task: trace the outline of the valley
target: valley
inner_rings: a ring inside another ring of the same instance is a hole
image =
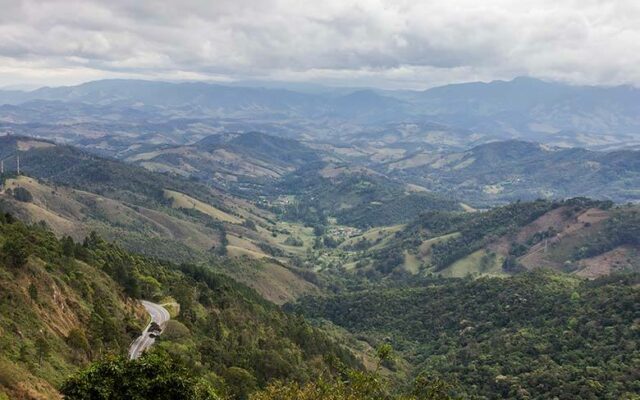
[[[371,0],[300,1],[290,0],[135,0],[0,0],[0,400],[640,400],[640,17],[639,1]]]
[[[411,391],[423,384],[440,394],[435,399],[508,398],[630,398],[637,390],[638,275],[640,271],[640,153],[625,141],[581,148],[541,138],[528,129],[515,135],[479,133],[480,119],[453,128],[443,116],[416,124],[393,122],[392,113],[414,113],[416,104],[435,104],[434,95],[362,93],[322,95],[327,109],[317,109],[318,96],[282,93],[280,115],[247,109],[246,96],[229,105],[201,102],[197,117],[190,98],[167,97],[165,105],[145,97],[145,105],[110,100],[109,89],[123,94],[120,82],[103,82],[104,100],[95,104],[92,84],[67,94],[63,89],[38,93],[47,99],[19,101],[0,110],[6,135],[0,137],[1,182],[0,283],[6,292],[0,300],[0,329],[8,335],[0,344],[0,398],[37,399],[84,398],[82,388],[103,383],[92,371],[144,371],[145,362],[162,371],[174,371],[193,388],[226,399],[275,399],[274,390],[309,391],[322,381],[336,390],[354,390],[346,376],[380,383],[387,399],[433,399]],[[159,337],[149,339],[144,304],[177,304]],[[160,86],[160,92],[208,93],[215,88]],[[59,102],[74,110],[85,123],[52,118],[52,113],[71,118]],[[132,361],[127,361],[127,349],[141,331],[143,340]],[[267,104],[267,89],[243,93]],[[41,122],[23,112],[39,109],[48,106]],[[370,114],[377,106],[388,109],[376,119]],[[210,113],[223,106],[225,122]],[[351,102],[365,100],[368,106],[349,108]]]

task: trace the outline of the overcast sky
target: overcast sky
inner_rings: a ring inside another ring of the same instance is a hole
[[[127,77],[180,80],[273,80],[327,83],[337,85],[419,89],[450,82],[502,79],[524,76],[586,84],[640,84],[640,0],[360,0],[190,0],[168,1],[157,0],[59,1],[0,0],[0,86],[23,84],[69,84],[109,77]]]

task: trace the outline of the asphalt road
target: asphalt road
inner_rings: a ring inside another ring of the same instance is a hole
[[[129,351],[129,357],[131,360],[139,358],[146,350],[154,344],[155,338],[150,337],[149,329],[151,325],[151,322],[156,322],[160,327],[164,328],[165,325],[170,318],[169,312],[161,305],[145,301],[141,302],[151,317],[151,321],[142,332],[142,335],[135,339],[131,345]]]

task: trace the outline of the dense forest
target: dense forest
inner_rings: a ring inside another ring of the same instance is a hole
[[[374,343],[389,342],[414,366],[413,373],[427,373],[459,385],[468,398],[569,399],[633,399],[640,390],[640,358],[639,337],[640,305],[639,275],[614,275],[591,281],[578,279],[552,272],[539,271],[510,278],[426,280],[412,287],[378,288],[321,298],[306,298],[290,308],[309,317],[328,320]]]
[[[623,213],[619,211],[614,214],[605,224],[605,229],[591,242],[587,246],[577,249],[574,255],[574,259],[580,259],[604,253],[622,245],[640,245],[640,212],[633,210],[632,211]]]
[[[312,224],[325,223],[328,216],[336,218],[339,224],[363,228],[390,225],[411,221],[420,213],[428,210],[451,211],[459,211],[462,207],[454,200],[431,193],[409,193],[403,184],[379,175],[356,172],[345,172],[330,178],[322,176],[320,169],[324,164],[318,165],[317,163],[285,176],[278,184],[273,194],[295,194],[296,202],[276,210],[285,219]]]

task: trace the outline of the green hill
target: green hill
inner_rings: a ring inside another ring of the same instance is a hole
[[[373,344],[390,343],[413,367],[413,374],[425,373],[430,376],[438,376],[463,388],[464,398],[481,399],[634,399],[640,389],[638,331],[640,292],[638,275],[619,275],[589,281],[549,272],[538,271],[511,278],[486,278],[475,280],[437,280],[415,281],[411,287],[393,288],[378,287],[322,298],[306,298],[293,308],[309,317],[328,320]]]
[[[516,201],[543,198],[555,199],[582,196],[619,202],[636,201],[640,198],[640,173],[639,152],[631,150],[603,151],[592,151],[579,148],[554,148],[530,142],[516,141],[504,141],[480,145],[466,151],[453,153],[415,152],[402,159],[384,165],[385,173],[400,176],[408,181],[442,193],[455,193],[458,198],[476,205],[484,206]]]
[[[210,383],[219,391],[241,396],[248,391],[264,386],[273,379],[291,379],[304,383],[321,372],[332,357],[352,366],[359,365],[351,353],[317,329],[313,328],[301,318],[285,314],[250,289],[206,268],[185,264],[178,266],[131,254],[92,235],[82,245],[70,239],[59,240],[48,230],[38,226],[28,226],[3,213],[0,217],[0,372],[0,393],[12,399],[60,398],[56,390],[65,378],[90,362],[109,354],[124,354],[133,337],[138,335],[147,318],[136,300],[144,298],[159,302],[176,301],[180,309],[156,347],[171,359],[187,366],[191,374]]]
[[[520,202],[479,212],[452,212],[432,211],[424,213],[399,229],[366,231],[347,240],[339,248],[343,257],[355,264],[351,271],[375,280],[387,276],[423,275],[434,274],[450,277],[493,275],[505,276],[543,267],[591,278],[621,271],[640,271],[640,247],[635,233],[640,225],[638,218],[640,211],[636,206],[614,206],[610,203],[577,198],[564,201],[550,201]]]
[[[314,283],[307,281],[287,262],[291,256],[290,248],[282,244],[286,238],[275,233],[283,230],[272,213],[257,207],[250,202],[219,190],[176,175],[153,172],[139,166],[96,156],[71,147],[31,138],[13,136],[0,138],[0,156],[5,158],[7,189],[19,187],[27,190],[32,196],[29,202],[18,201],[9,191],[0,192],[0,202],[23,220],[35,223],[43,221],[59,235],[69,235],[81,241],[91,230],[133,252],[178,262],[206,262],[226,256],[236,259],[251,259],[240,266],[220,267],[237,279],[257,289],[268,298],[279,303],[288,301],[304,292],[317,290]],[[15,157],[19,148],[23,173],[28,175],[15,178]]]
[[[407,222],[421,212],[429,210],[461,210],[461,206],[455,200],[432,193],[412,191],[399,181],[396,181],[367,169],[338,164],[314,164],[300,169],[286,176],[278,182],[276,193],[283,195],[291,195],[296,198],[293,203],[275,210],[283,219],[296,220],[311,224],[324,223],[328,217],[336,218],[339,224],[361,228],[390,225]]]

